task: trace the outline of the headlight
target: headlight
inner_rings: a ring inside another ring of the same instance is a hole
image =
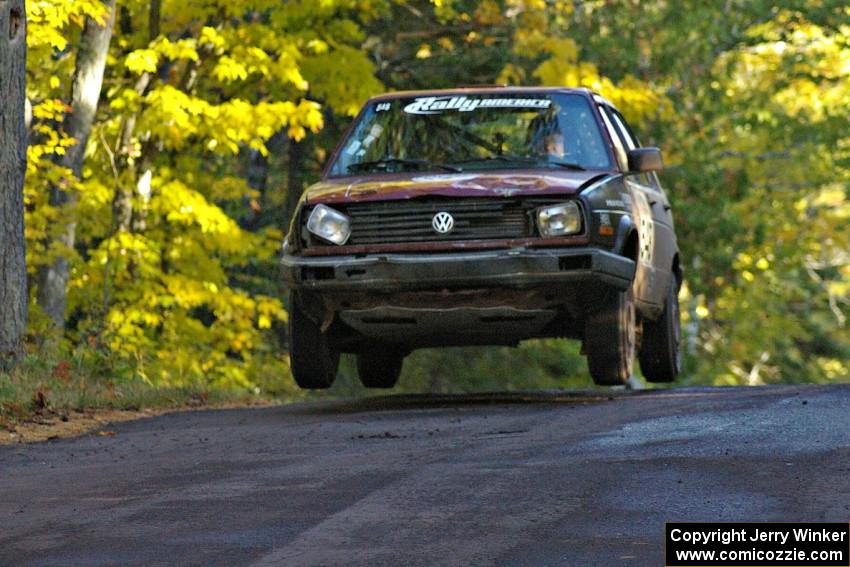
[[[307,227],[308,231],[322,239],[338,245],[343,245],[347,241],[351,234],[350,219],[345,215],[329,207],[319,204],[311,212],[307,222]]]
[[[582,216],[577,202],[568,202],[561,204],[542,207],[537,210],[537,224],[542,236],[547,237],[570,235],[579,233],[582,229]]]

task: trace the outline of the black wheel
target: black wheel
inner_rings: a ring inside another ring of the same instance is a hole
[[[657,383],[670,382],[674,381],[679,373],[681,365],[681,328],[678,298],[678,282],[674,277],[666,298],[663,314],[655,321],[645,320],[643,324],[643,333],[639,355],[640,366],[647,381]]]
[[[302,311],[296,294],[292,294],[290,298],[289,319],[289,332],[290,364],[293,377],[298,386],[303,389],[325,389],[330,387],[334,381],[338,370],[340,354],[333,346],[327,334],[322,331],[319,325],[312,320]]]
[[[632,287],[625,291],[616,293],[614,298],[603,308],[588,315],[585,328],[584,349],[587,355],[588,367],[594,383],[598,385],[625,385],[633,373],[633,364],[636,346],[636,317]]]
[[[393,388],[401,375],[405,353],[396,349],[389,347],[385,349],[371,349],[357,355],[357,367],[360,380],[363,385],[368,388]]]

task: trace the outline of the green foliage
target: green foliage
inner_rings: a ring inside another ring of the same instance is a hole
[[[719,55],[709,73],[706,97],[696,98],[699,106],[726,110],[704,125],[708,136],[682,140],[683,159],[703,163],[711,175],[705,180],[688,173],[676,181],[686,199],[694,201],[694,212],[687,217],[695,230],[707,229],[719,246],[717,251],[694,250],[693,288],[704,302],[699,328],[702,351],[697,368],[722,383],[758,383],[780,381],[826,381],[850,378],[850,346],[845,315],[850,281],[847,248],[850,237],[848,187],[846,114],[850,108],[850,91],[839,70],[850,64],[846,40],[848,13],[843,12],[843,32],[818,25],[802,13],[779,10],[773,19],[744,28],[745,45]],[[713,222],[719,199],[725,199],[722,223]],[[713,157],[711,164],[696,155]],[[685,236],[694,239],[690,226]],[[690,192],[682,183],[693,183]]]
[[[80,356],[113,380],[167,387],[206,386],[293,397],[283,339],[286,315],[274,266],[290,205],[305,184],[315,179],[342,131],[367,97],[387,89],[427,88],[482,83],[585,85],[611,99],[640,130],[644,143],[662,145],[668,169],[663,178],[674,202],[686,281],[681,297],[686,320],[688,380],[694,383],[746,383],[850,380],[850,337],[846,321],[850,281],[847,244],[850,240],[850,136],[846,130],[850,99],[850,10],[839,3],[792,0],[693,4],[686,10],[671,2],[569,2],[558,0],[241,0],[163,1],[158,37],[150,37],[147,0],[121,1],[99,106],[80,183],[55,163],[74,142],[63,131],[79,35],[86,17],[102,20],[106,13],[98,0],[36,0],[28,2],[29,82],[33,118],[26,191],[29,274],[60,254],[72,262],[67,330],[60,345],[67,357]],[[547,340],[512,349],[467,349],[414,353],[401,386],[410,390],[545,388],[589,383],[576,344]],[[77,238],[73,250],[52,245],[60,218],[76,222]],[[61,187],[80,197],[72,206],[49,207],[49,187]],[[33,307],[31,342],[44,341],[47,323]],[[347,364],[338,392],[358,393],[351,364]]]

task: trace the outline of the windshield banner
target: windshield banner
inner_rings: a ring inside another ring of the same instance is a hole
[[[412,114],[439,114],[445,111],[452,111],[469,112],[479,108],[486,109],[492,108],[505,109],[548,109],[553,102],[547,98],[471,98],[464,96],[452,96],[450,97],[419,97],[404,107],[404,112]]]

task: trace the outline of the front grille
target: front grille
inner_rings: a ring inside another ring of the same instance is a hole
[[[507,239],[527,237],[535,234],[531,211],[544,203],[537,200],[459,198],[455,199],[420,199],[404,201],[387,201],[349,204],[338,208],[351,218],[352,233],[347,245],[355,245],[493,239]],[[439,212],[448,212],[454,219],[454,229],[447,234],[437,233],[432,226],[433,216]]]

